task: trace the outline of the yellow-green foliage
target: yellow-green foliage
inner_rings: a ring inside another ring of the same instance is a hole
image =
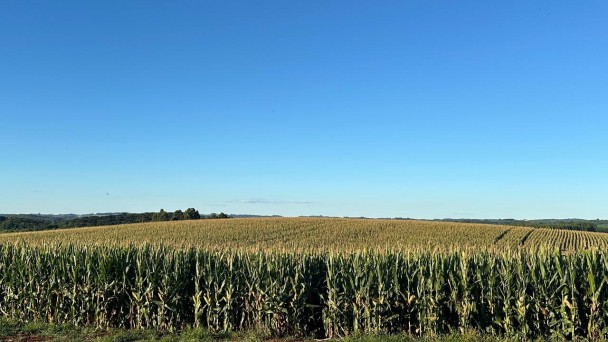
[[[172,330],[190,326],[200,326],[216,331],[260,329],[278,335],[320,335],[335,337],[358,333],[405,333],[417,336],[430,336],[460,331],[509,335],[532,338],[549,336],[564,339],[580,336],[596,339],[606,337],[608,329],[608,289],[604,286],[608,275],[608,253],[596,250],[563,254],[556,251],[450,251],[322,253],[277,253],[201,250],[143,246],[136,247],[62,246],[43,245],[35,247],[19,244],[0,245],[0,315],[14,320],[91,325],[98,327],[154,328]]]
[[[418,337],[457,332],[501,334],[526,338],[547,337],[570,339],[579,336],[592,339],[608,338],[608,269],[607,234],[486,225],[407,221],[303,218],[211,220],[152,223],[107,227],[0,235],[0,316],[22,321],[42,321],[101,327],[151,328],[170,330],[199,325],[214,331],[262,330],[278,335],[310,335],[336,337],[359,333],[407,333]]]
[[[608,248],[608,234],[600,233],[462,223],[416,221],[345,219],[323,218],[262,218],[256,219],[203,220],[147,223],[100,227],[37,232],[0,234],[0,243],[24,240],[31,244],[49,243],[98,245],[162,244],[168,246],[204,248],[210,250],[221,250],[228,249],[272,251],[341,251],[348,252],[360,250],[403,250],[437,248],[443,249],[460,248],[506,248],[510,249],[522,247],[576,250],[591,248]]]

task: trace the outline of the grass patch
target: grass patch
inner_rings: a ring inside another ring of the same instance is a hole
[[[57,325],[42,323],[20,323],[0,318],[0,341],[34,341],[73,342],[83,341],[110,342],[153,341],[172,342],[191,342],[195,341],[212,342],[218,342],[222,341],[229,342],[239,341],[252,342],[314,342],[319,341],[312,338],[297,338],[293,337],[281,338],[274,338],[264,333],[253,331],[238,333],[214,334],[205,329],[191,328],[175,333],[160,332],[154,329],[142,330],[109,329],[103,330],[84,327],[76,327],[68,325]],[[466,333],[432,337],[418,338],[407,335],[360,335],[346,336],[342,340],[336,339],[327,341],[362,342],[513,342],[526,340],[514,337],[510,338],[472,333]],[[536,341],[544,341],[540,339]]]
[[[264,341],[270,338],[266,335],[252,331],[244,333],[215,334],[203,329],[189,328],[176,333],[162,332],[152,329],[141,330],[111,329],[100,330],[88,327],[79,327],[68,325],[58,325],[36,322],[22,323],[4,319],[0,319],[0,341],[34,341],[73,342],[82,341],[111,342],[156,341],[170,342],[201,341],[217,342],[222,341]],[[281,339],[280,341],[289,342],[291,339]]]

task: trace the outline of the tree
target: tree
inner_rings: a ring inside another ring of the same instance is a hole
[[[228,215],[224,214],[226,213],[221,212],[218,216],[218,218],[222,219],[229,218]]]
[[[193,208],[188,208],[184,213],[184,219],[189,220],[196,219],[200,219],[201,217],[198,211]]]
[[[179,209],[174,212],[172,217],[171,220],[183,220],[184,218],[184,214],[181,209],[180,211]]]
[[[159,212],[154,214],[153,217],[153,221],[167,221],[170,219],[169,215],[170,214],[163,210],[165,209],[160,209],[160,211]]]

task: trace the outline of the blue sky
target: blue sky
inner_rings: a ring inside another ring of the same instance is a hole
[[[174,210],[195,207],[202,212],[428,218],[461,217],[535,218],[552,217],[608,218],[608,3],[601,1],[574,2],[538,1],[292,1],[8,1],[0,3],[0,213],[73,213]]]

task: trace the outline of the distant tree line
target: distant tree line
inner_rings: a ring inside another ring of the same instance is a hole
[[[504,225],[519,226],[535,228],[560,229],[580,231],[606,231],[600,228],[595,222],[588,220],[560,220],[556,219],[536,220],[526,220],[504,219],[446,219],[441,221],[443,221],[473,223],[492,224]]]
[[[72,218],[63,218],[35,215],[14,215],[0,216],[0,232],[35,231],[44,230],[111,225],[157,221],[185,220],[202,219],[216,219],[229,218],[229,216],[223,213],[213,213],[206,215],[201,215],[195,208],[189,208],[184,211],[178,210],[172,213],[168,213],[162,209],[156,213],[123,213],[107,215],[95,215]]]
[[[197,209],[189,208],[184,211],[181,210],[177,210],[172,213],[167,212],[162,208],[158,213],[154,213],[152,217],[152,221],[161,221],[184,220],[210,219],[222,219],[229,218],[229,216],[223,213],[212,213],[208,215],[200,215]]]

